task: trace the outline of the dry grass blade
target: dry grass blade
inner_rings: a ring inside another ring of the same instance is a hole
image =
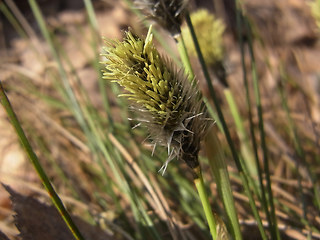
[[[167,209],[164,208],[163,203],[160,199],[158,195],[153,188],[150,181],[147,178],[133,158],[122,145],[110,132],[108,136],[110,140],[114,145],[123,155],[129,165],[133,168],[141,182],[145,186],[149,193],[152,198],[152,202],[156,203],[155,204],[154,210],[159,214],[160,218],[167,222],[167,223],[174,239],[178,239],[178,234],[175,229],[172,221],[171,216],[168,212]]]

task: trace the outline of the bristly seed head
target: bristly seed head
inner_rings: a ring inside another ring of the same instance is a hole
[[[134,0],[135,5],[145,13],[147,17],[155,21],[161,26],[168,31],[174,36],[181,33],[180,29],[184,16],[188,0]]]
[[[105,54],[102,54],[105,58],[104,62],[106,69],[103,73],[105,79],[112,80],[123,86],[127,93],[120,95],[126,97],[135,103],[135,108],[144,118],[142,124],[148,127],[152,138],[155,144],[163,145],[168,147],[169,157],[164,166],[164,172],[168,163],[176,156],[186,162],[188,166],[194,169],[199,165],[198,160],[198,154],[200,147],[200,142],[203,138],[205,133],[211,122],[207,117],[207,112],[200,92],[196,87],[195,80],[191,84],[181,71],[177,71],[171,62],[162,57],[153,45],[152,41],[151,26],[145,41],[129,31],[123,41],[118,41],[106,40]]]

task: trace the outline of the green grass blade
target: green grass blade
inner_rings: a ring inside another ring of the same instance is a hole
[[[66,72],[55,48],[53,41],[47,28],[42,14],[38,5],[36,1],[34,0],[29,0],[29,3],[35,17],[42,33],[50,48],[52,56],[53,56],[55,61],[58,65],[59,74],[60,74],[63,86],[66,93],[69,101],[67,102],[70,108],[71,109],[80,125],[84,130],[86,133],[88,130],[88,128],[84,119],[78,102],[76,98],[68,80]]]
[[[26,33],[19,23],[8,8],[3,1],[0,4],[0,10],[8,20],[17,32],[18,34],[24,38],[27,38],[27,34]]]
[[[16,132],[31,162],[39,176],[51,199],[57,209],[70,230],[75,238],[79,240],[85,240],[76,226],[73,222],[68,212],[65,208],[57,193],[56,193],[40,163],[29,142],[25,135],[25,134],[18,120],[6,95],[0,80],[0,97],[1,103],[5,109]]]
[[[241,117],[238,108],[231,91],[230,88],[225,88],[224,93],[225,96],[227,101],[232,115],[235,122],[237,131],[239,138],[241,146],[241,152],[243,156],[246,167],[251,175],[252,176],[257,176],[257,169],[255,161],[249,141],[249,140],[244,127],[242,118]]]
[[[319,197],[319,193],[317,193],[318,189],[317,188],[317,182],[314,175],[308,166],[306,159],[304,150],[302,146],[300,138],[297,132],[297,129],[291,116],[290,110],[287,102],[287,98],[283,88],[284,84],[284,80],[286,79],[286,74],[285,74],[282,69],[282,74],[281,83],[278,87],[278,90],[280,95],[283,108],[285,111],[289,130],[291,133],[291,138],[293,138],[294,145],[296,152],[299,157],[296,162],[296,169],[298,169],[302,165],[307,169],[308,175],[310,178],[313,184],[313,190],[315,194],[316,202],[319,202],[318,195]],[[302,179],[301,180],[301,176],[298,172],[298,179],[299,193],[302,205],[303,213],[303,220],[308,228],[312,227],[311,226],[307,217],[308,210],[307,209],[307,200],[301,183]]]
[[[258,116],[259,122],[259,129],[261,141],[262,151],[263,153],[264,171],[266,175],[267,188],[269,204],[271,215],[272,223],[271,227],[273,239],[281,239],[280,234],[277,223],[277,218],[276,218],[273,194],[271,186],[271,182],[269,166],[268,150],[267,148],[264,128],[263,113],[260,94],[257,72],[254,53],[253,46],[253,37],[251,34],[249,22],[245,19],[246,26],[249,31],[248,36],[248,42],[249,50],[251,61],[251,66],[253,81],[254,94],[257,107]]]
[[[108,119],[111,126],[113,129],[113,121],[111,112],[111,108],[109,102],[106,90],[106,84],[103,78],[102,79],[102,74],[99,61],[100,57],[100,54],[98,46],[99,46],[101,42],[101,38],[99,34],[99,27],[91,0],[84,0],[85,6],[88,16],[92,34],[92,47],[95,57],[93,63],[93,65],[96,70],[98,74],[98,82],[101,96],[102,96],[104,108],[107,114]]]
[[[231,226],[230,227],[232,230],[232,235],[235,240],[241,240],[242,238],[236,210],[232,193],[231,186],[227,169],[226,161],[222,149],[221,145],[216,135],[215,129],[213,129],[207,134],[206,145],[206,150],[209,162],[211,169],[214,174],[218,189],[221,196],[223,200],[224,206],[227,213],[228,219]]]
[[[261,194],[258,196],[261,196],[262,206],[267,218],[269,228],[272,233],[272,222],[269,210],[266,193],[265,187],[263,183],[263,175],[262,170],[259,163],[258,150],[258,145],[255,136],[255,128],[253,123],[253,119],[251,102],[250,98],[249,85],[247,76],[247,72],[245,62],[245,51],[244,47],[245,47],[244,41],[242,36],[243,28],[243,16],[239,6],[238,7],[239,2],[235,1],[237,5],[236,15],[237,23],[237,31],[239,42],[239,46],[241,54],[241,61],[243,76],[244,83],[246,95],[246,103],[247,103],[250,128],[250,133],[256,164],[258,175]],[[260,228],[260,233],[262,233],[261,230],[265,230]]]
[[[185,71],[188,76],[190,80],[193,80],[195,76],[194,72],[191,65],[190,59],[188,55],[187,49],[185,44],[184,39],[182,34],[179,34],[177,38],[176,39],[181,60],[182,60],[183,65],[185,69]]]

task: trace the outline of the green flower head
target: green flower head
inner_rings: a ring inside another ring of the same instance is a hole
[[[134,103],[135,108],[142,116],[141,123],[148,127],[151,136],[155,144],[164,145],[168,147],[169,157],[164,166],[163,170],[165,171],[167,164],[176,156],[180,159],[184,160],[192,169],[198,166],[198,154],[200,147],[200,142],[204,135],[205,131],[210,123],[207,118],[207,114],[200,92],[197,90],[195,82],[190,83],[184,75],[182,71],[177,71],[171,62],[161,56],[152,43],[151,26],[145,41],[129,31],[123,41],[118,41],[106,40],[105,54],[101,54],[105,57],[104,63],[106,68],[103,74],[105,79],[115,81],[125,89],[126,93],[119,95],[126,97]]]
[[[220,19],[216,19],[214,15],[210,13],[205,9],[201,9],[191,14],[191,20],[194,27],[197,38],[205,60],[208,65],[212,65],[217,62],[222,61],[224,53],[223,44],[223,40],[222,36],[225,30],[225,25]],[[197,56],[197,55],[188,27],[184,26],[182,29],[182,34],[186,43],[187,48],[192,55]]]
[[[139,8],[145,13],[147,17],[153,20],[173,35],[180,34],[181,30],[180,28],[182,23],[188,1],[186,0],[135,0],[135,5]]]
[[[311,8],[311,13],[316,22],[318,28],[320,31],[320,0],[314,0],[310,2],[309,5]]]

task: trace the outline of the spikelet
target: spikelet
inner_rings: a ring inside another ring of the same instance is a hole
[[[207,117],[207,112],[200,92],[196,87],[195,80],[191,84],[184,75],[182,71],[177,71],[171,61],[162,57],[153,45],[152,41],[151,26],[145,41],[129,31],[123,41],[119,41],[105,40],[107,46],[103,55],[105,59],[103,63],[107,67],[103,73],[105,79],[111,80],[116,82],[123,87],[127,92],[120,95],[126,97],[134,103],[135,108],[141,115],[142,119],[141,123],[148,128],[155,145],[160,145],[167,146],[169,157],[161,170],[165,171],[168,163],[175,157],[184,161],[193,169],[199,166],[198,158],[198,154],[200,147],[200,142],[204,137],[205,133],[211,122]]]
[[[180,34],[181,30],[180,28],[183,20],[187,5],[188,1],[186,0],[135,0],[135,5],[145,13],[148,18],[153,20],[161,26],[168,31],[174,36]]]
[[[191,14],[191,20],[195,30],[196,35],[206,63],[209,65],[212,65],[218,62],[223,60],[224,51],[223,46],[223,40],[222,36],[225,30],[225,26],[223,22],[210,13],[205,9],[201,9]],[[192,39],[187,26],[182,27],[182,34],[186,44],[189,53],[195,56],[197,55]]]
[[[314,0],[310,2],[309,5],[311,9],[311,13],[316,22],[318,28],[320,31],[320,0]]]

